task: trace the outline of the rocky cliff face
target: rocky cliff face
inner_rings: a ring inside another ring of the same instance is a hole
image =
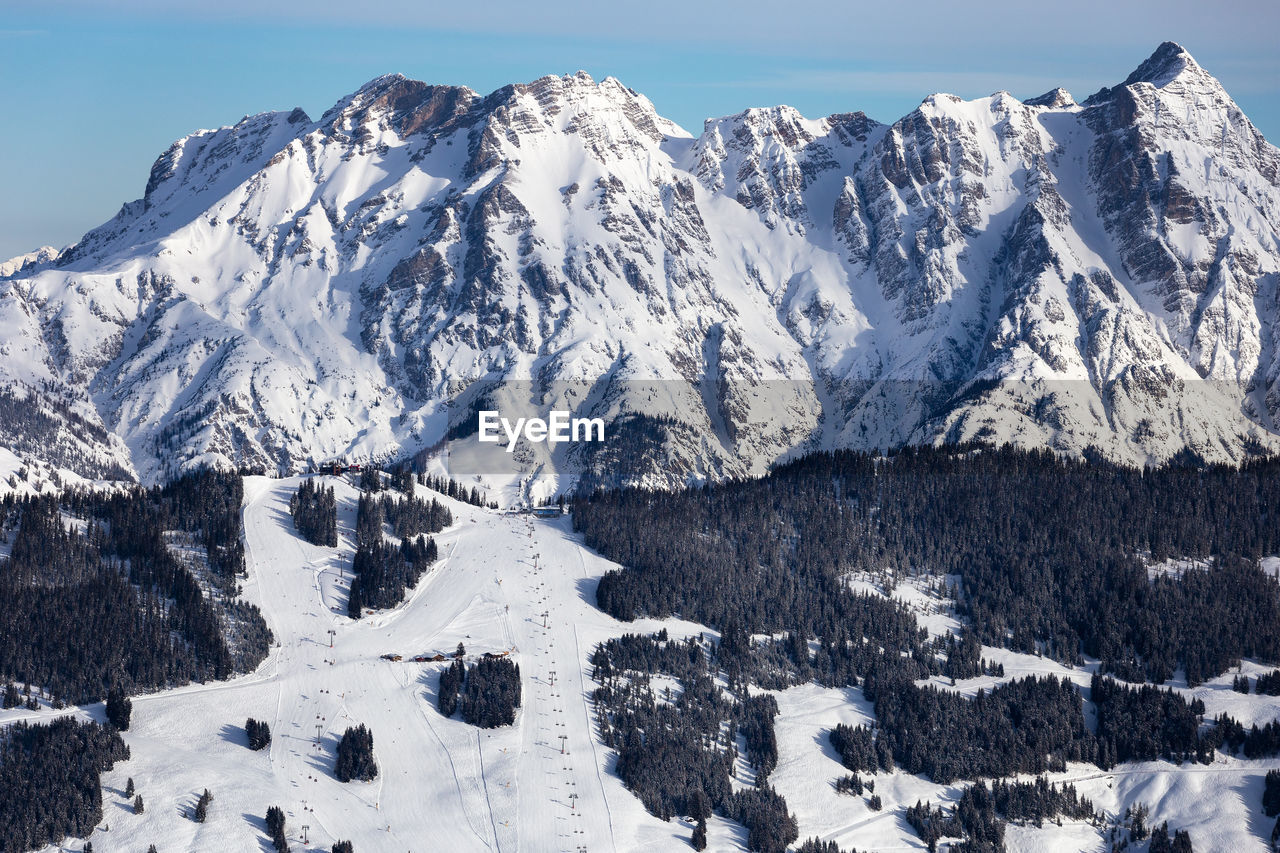
[[[402,456],[437,444],[482,399],[544,408],[554,403],[615,421],[627,448],[521,448],[524,473],[560,487],[575,479],[664,483],[748,473],[801,449],[963,439],[1006,440],[1148,462],[1188,449],[1216,460],[1276,449],[1280,394],[1275,343],[1280,262],[1280,152],[1265,141],[1217,82],[1177,45],[1164,44],[1125,81],[1078,104],[1062,89],[1022,103],[1004,92],[971,102],[936,94],[890,127],[853,112],[811,121],[784,106],[709,121],[696,139],[658,115],[645,98],[614,80],[555,76],[481,95],[392,76],[376,79],[314,121],[300,111],[261,115],[178,141],[157,160],[143,197],[56,258],[38,258],[0,281],[4,381],[23,399],[42,400],[68,451],[46,461],[83,470],[131,469],[147,480],[201,462],[295,467],[337,456]]]

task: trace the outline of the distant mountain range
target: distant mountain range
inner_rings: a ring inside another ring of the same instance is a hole
[[[387,75],[372,81],[314,121],[301,110],[257,115],[176,141],[154,164],[144,195],[68,249],[19,258],[0,279],[0,444],[22,458],[91,477],[131,475],[153,482],[195,463],[296,468],[333,458],[397,458],[436,446],[480,400],[514,399],[606,417],[626,448],[530,450],[518,457],[528,476],[560,489],[577,480],[666,483],[755,472],[800,450],[983,439],[1146,462],[1188,451],[1218,461],[1280,450],[1280,152],[1265,140],[1215,79],[1178,45],[1165,42],[1123,82],[1078,102],[1062,89],[1022,102],[1003,92],[969,102],[939,93],[890,126],[856,112],[809,120],[785,105],[709,120],[696,138],[657,114],[648,99],[611,78],[549,77],[484,94]]]

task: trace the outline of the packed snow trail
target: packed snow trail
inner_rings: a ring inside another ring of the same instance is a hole
[[[264,814],[271,804],[283,808],[293,849],[324,850],[343,838],[362,851],[567,851],[677,850],[687,848],[688,825],[658,821],[607,771],[612,754],[594,743],[589,656],[598,641],[627,631],[667,628],[677,635],[699,628],[676,620],[618,623],[593,607],[595,582],[613,564],[587,551],[570,531],[568,520],[545,522],[476,508],[420,489],[421,497],[442,500],[455,516],[453,526],[435,536],[442,558],[396,608],[368,613],[358,622],[346,617],[358,491],[342,478],[323,478],[338,494],[339,547],[314,547],[295,533],[288,501],[302,480],[245,479],[244,528],[248,574],[243,596],[260,607],[276,642],[256,671],[225,682],[192,685],[134,698],[133,725],[124,735],[133,755],[104,775],[104,820],[91,838],[98,851],[158,849],[260,853],[266,843]],[[486,731],[440,715],[436,706],[440,663],[412,662],[414,655],[450,654],[461,641],[471,661],[486,652],[508,653],[521,669],[523,703],[513,726]],[[346,728],[363,723],[372,730],[380,774],[374,782],[339,783],[333,774],[337,743]],[[243,728],[247,717],[267,721],[273,737],[269,750],[249,751]],[[190,820],[195,799],[206,787],[215,795],[206,824]],[[136,816],[123,791],[130,776],[145,801],[145,813]],[[711,830],[731,848],[732,827],[718,819]],[[387,653],[401,654],[402,662],[382,660]]]

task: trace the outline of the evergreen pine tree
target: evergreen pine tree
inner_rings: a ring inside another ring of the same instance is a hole
[[[1269,770],[1264,779],[1264,790],[1262,800],[1263,811],[1269,817],[1280,815],[1280,770]]]
[[[1166,822],[1152,831],[1148,851],[1148,853],[1171,853],[1171,842],[1168,830],[1168,824]]]
[[[271,736],[269,725],[264,721],[259,721],[249,717],[244,725],[250,749],[257,751],[265,748],[271,744]]]
[[[196,822],[205,822],[207,816],[208,804],[213,800],[211,792],[206,788],[198,799],[194,813],[194,818]]]
[[[701,851],[706,849],[707,845],[707,824],[705,818],[699,818],[691,839],[691,845],[694,850]]]
[[[362,614],[362,600],[360,590],[360,578],[357,576],[352,579],[349,593],[348,606],[348,616],[353,619],[359,619]]]
[[[266,824],[268,835],[272,841],[277,853],[288,853],[288,845],[285,830],[285,816],[282,810],[277,806],[270,806],[266,814]]]
[[[106,714],[108,721],[120,731],[128,730],[130,723],[132,703],[119,688],[115,687],[110,690],[106,702]]]

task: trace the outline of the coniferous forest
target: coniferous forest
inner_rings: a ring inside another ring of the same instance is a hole
[[[871,674],[872,662],[842,648],[840,638],[883,635],[898,652],[911,651],[909,668],[931,669],[930,655],[918,656],[911,617],[851,593],[839,577],[853,571],[881,572],[899,579],[922,569],[962,577],[959,609],[981,642],[1078,664],[1084,654],[1101,659],[1104,670],[1132,680],[1163,682],[1181,665],[1191,686],[1224,672],[1241,657],[1280,661],[1280,600],[1276,582],[1257,565],[1260,556],[1280,552],[1280,460],[1253,461],[1242,466],[1128,468],[1102,461],[1067,460],[1041,450],[950,448],[906,448],[891,459],[852,451],[809,455],[759,480],[732,482],[670,494],[635,489],[595,493],[574,501],[575,524],[591,546],[628,568],[605,575],[597,595],[601,608],[622,619],[677,613],[719,628],[735,618],[754,634],[797,630],[832,647],[817,668],[819,680],[839,684]],[[1212,565],[1148,578],[1148,567],[1174,557],[1207,560]]]
[[[962,842],[949,848],[960,853],[994,853],[1005,849],[1003,843],[1006,820],[1028,820],[1038,822],[1058,817],[1097,820],[1092,803],[1079,795],[1073,785],[1058,786],[1049,783],[1043,777],[1031,782],[994,782],[990,787],[981,782],[966,789],[954,807],[947,809],[920,802],[906,809],[906,820],[915,829],[930,851],[936,850],[939,839],[946,837],[964,838]]]
[[[337,515],[335,494],[333,488],[321,485],[313,478],[305,479],[290,502],[291,514],[296,528],[301,536],[314,545],[329,547],[337,547]]]
[[[378,770],[373,751],[373,735],[364,724],[354,727],[347,727],[338,745],[335,767],[335,775],[341,782],[358,781],[370,781],[378,776]]]
[[[618,752],[617,774],[653,814],[667,821],[680,814],[704,821],[715,809],[746,826],[752,850],[779,853],[798,837],[798,829],[782,798],[766,785],[778,758],[773,722],[778,710],[772,695],[749,696],[745,682],[730,678],[731,689],[725,692],[715,682],[724,672],[723,645],[708,645],[696,638],[673,642],[664,631],[651,635],[628,634],[601,644],[592,655],[593,677],[599,684],[593,695],[601,739]],[[757,789],[734,793],[730,781],[741,734],[747,757],[756,771]],[[654,681],[674,679],[679,685],[655,687]]]
[[[406,590],[416,585],[421,576],[439,557],[435,541],[426,534],[437,532],[452,524],[452,516],[448,509],[433,499],[428,503],[409,493],[400,499],[366,490],[359,499],[356,528],[357,549],[353,561],[353,578],[348,605],[348,616],[359,619],[364,608],[389,608],[400,604]],[[401,543],[397,546],[386,540],[383,527],[389,523]]]
[[[975,780],[952,806],[917,803],[904,816],[931,848],[947,837],[964,839],[950,850],[1001,851],[1006,821],[1096,820],[1092,805],[1070,788],[1004,778],[1058,771],[1074,760],[1107,769],[1126,761],[1210,762],[1220,752],[1252,759],[1280,754],[1280,722],[1246,727],[1225,714],[1206,720],[1204,705],[1162,686],[1178,671],[1192,686],[1226,673],[1244,658],[1280,664],[1280,582],[1261,571],[1260,557],[1280,552],[1280,461],[1258,461],[1237,469],[1180,463],[1149,469],[1062,459],[1045,452],[951,447],[906,449],[892,457],[843,452],[804,457],[758,480],[729,482],[671,493],[632,489],[574,498],[574,524],[592,547],[624,566],[603,576],[595,593],[600,608],[621,620],[678,615],[710,626],[717,633],[675,640],[666,634],[628,634],[598,645],[592,656],[596,730],[617,756],[616,773],[652,814],[665,819],[688,816],[698,850],[713,812],[742,824],[751,851],[781,853],[799,840],[796,819],[769,781],[778,761],[773,690],[807,682],[860,689],[874,710],[874,724],[836,726],[823,734],[850,774],[831,783],[878,811],[875,774],[898,769],[943,783]],[[130,727],[132,693],[243,672],[265,658],[271,635],[257,610],[237,600],[244,569],[240,477],[200,471],[154,489],[3,499],[0,526],[11,552],[0,564],[0,631],[15,641],[0,645],[4,707],[16,707],[37,691],[58,702],[105,701],[109,727],[60,719],[46,726],[14,725],[0,732],[0,817],[4,844],[23,850],[89,831],[102,814],[98,773],[128,754],[117,733]],[[368,471],[357,517],[350,612],[395,606],[439,557],[432,535],[454,523],[447,506],[414,496],[414,475]],[[484,729],[512,724],[521,702],[520,668],[509,658],[488,654],[469,667],[459,658],[440,674],[439,711]],[[1052,676],[1017,678],[967,696],[920,681],[1004,674],[981,656],[983,645],[1050,657],[1069,665],[1101,661],[1087,692]],[[927,573],[931,591],[952,600],[964,626],[958,635],[932,638],[902,601],[848,583],[854,574],[886,590]],[[320,545],[337,544],[334,491],[307,480],[290,503],[298,532]],[[345,731],[334,770],[342,781],[376,778],[372,733],[362,725]],[[1140,814],[1126,817],[1128,832],[1154,849],[1188,850],[1190,836],[1175,827],[1146,828]],[[1234,679],[1237,692],[1273,695],[1280,691],[1280,670]],[[268,725],[249,719],[245,729],[253,750],[270,745]],[[1280,774],[1254,807],[1280,812]],[[482,503],[480,493],[441,479],[430,485]],[[755,785],[733,784],[735,768],[749,767]],[[830,853],[817,839],[800,848]]]
[[[507,657],[483,657],[468,669],[459,704],[465,721],[481,728],[494,728],[512,724],[515,719],[515,712],[521,703],[521,691],[519,667]]]
[[[59,843],[67,836],[87,836],[103,818],[102,797],[99,774],[130,755],[128,749],[115,729],[65,716],[46,724],[15,723],[0,729],[0,851],[25,851]]]
[[[780,467],[767,477],[666,493],[636,489],[580,495],[573,503],[574,523],[589,545],[625,567],[605,574],[596,590],[599,607],[619,619],[678,615],[719,629],[723,639],[714,649],[633,638],[604,644],[596,651],[596,704],[606,741],[619,752],[618,771],[654,815],[696,817],[708,805],[730,817],[739,813],[726,794],[733,746],[717,739],[718,726],[734,718],[734,684],[780,687],[812,678],[823,685],[861,687],[877,715],[873,728],[840,726],[831,732],[832,744],[851,771],[872,773],[897,767],[943,782],[1059,770],[1069,761],[1088,761],[1105,768],[1126,760],[1210,761],[1215,749],[1256,757],[1280,751],[1267,726],[1246,731],[1228,717],[1202,727],[1203,708],[1159,687],[1129,687],[1118,680],[1164,682],[1181,668],[1191,686],[1224,673],[1244,658],[1280,661],[1280,584],[1261,570],[1259,557],[1280,551],[1280,460],[1247,463],[1241,468],[1173,464],[1151,470],[1064,459],[1043,451],[952,447],[907,449],[890,458],[855,452],[817,454]],[[1090,694],[1099,714],[1096,734],[1084,726],[1084,696],[1070,683],[1046,676],[1009,682],[969,698],[914,682],[939,673],[962,679],[992,669],[978,657],[983,643],[1078,664],[1088,655],[1102,661]],[[918,572],[959,577],[953,594],[966,626],[961,639],[931,640],[905,606],[882,595],[854,593],[844,578],[855,572],[878,578],[886,590]],[[1003,849],[996,809],[976,801],[962,817],[919,808],[913,822],[924,837],[942,822],[954,821],[969,850]],[[784,808],[769,810],[762,840],[787,836]],[[676,698],[663,702],[649,685],[659,676],[677,679]],[[732,689],[711,688],[705,664],[723,673]],[[774,839],[758,850],[782,850]]]
[[[242,484],[238,475],[201,471],[156,488],[109,492],[67,492],[59,497],[5,498],[0,507],[5,537],[11,541],[11,552],[0,568],[0,678],[34,687],[29,705],[42,693],[56,707],[106,700],[107,728],[62,717],[46,725],[14,724],[0,732],[0,850],[26,850],[91,832],[103,815],[99,773],[128,755],[118,732],[129,728],[132,712],[130,693],[182,685],[194,680],[223,679],[256,666],[266,655],[272,637],[258,609],[239,600],[239,583],[245,574],[241,527]]]
[[[112,493],[68,492],[61,497],[5,498],[0,507],[12,546],[9,558],[0,562],[0,634],[10,639],[0,646],[0,678],[43,687],[54,700],[78,704],[101,700],[113,689],[129,693],[178,685],[194,680],[223,679],[256,666],[266,655],[272,636],[256,607],[237,600],[237,585],[245,570],[240,531],[241,479],[234,475],[200,471],[154,489]]]
[[[512,724],[522,701],[519,666],[506,657],[486,655],[468,668],[459,657],[440,673],[438,707],[442,715],[450,718],[461,707],[463,719],[469,724],[482,728],[495,728]]]

